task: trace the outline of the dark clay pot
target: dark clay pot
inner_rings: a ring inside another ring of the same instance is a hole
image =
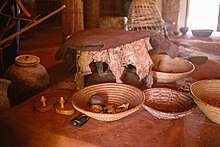
[[[26,99],[35,95],[41,91],[46,88],[49,83],[50,82],[48,73],[46,69],[40,64],[40,60],[37,56],[31,55],[20,55],[15,58],[15,63],[9,67],[6,71],[4,75],[5,78],[10,80],[13,82],[12,83],[9,88],[9,98],[12,105],[18,104]]]
[[[11,81],[6,79],[0,78],[0,113],[4,111],[9,108],[10,108],[10,103],[8,97],[8,87],[11,83]]]

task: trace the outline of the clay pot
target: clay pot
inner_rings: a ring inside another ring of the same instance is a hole
[[[6,71],[4,75],[4,77],[12,81],[12,83],[10,87],[9,88],[10,101],[12,105],[18,104],[26,99],[35,95],[41,91],[46,88],[49,83],[49,76],[47,70],[40,64],[40,60],[39,57],[32,55],[20,55],[15,58],[15,63],[9,67]]]
[[[8,97],[8,87],[11,83],[11,81],[9,80],[0,78],[0,113],[9,108],[10,108],[10,103]]]
[[[185,35],[187,33],[188,29],[188,27],[180,27],[179,29],[182,34]]]

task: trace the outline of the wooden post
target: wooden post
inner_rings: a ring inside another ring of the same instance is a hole
[[[219,9],[218,20],[217,31],[220,32],[220,3],[219,5]]]
[[[76,32],[84,29],[84,21],[83,4],[83,0],[64,0],[61,2],[66,5],[66,9],[63,11],[62,12],[62,21],[63,37],[63,41],[65,41],[67,36],[70,35],[74,34]]]
[[[85,0],[85,27],[88,28],[97,28],[99,27],[100,7],[100,3],[99,1],[101,0]]]
[[[179,21],[180,5],[180,0],[173,0],[165,1],[163,0],[162,3],[162,10],[163,8],[162,12],[163,10],[162,16],[165,22],[166,22],[170,23],[174,25],[172,28],[173,33],[174,32],[178,32],[179,31],[179,27],[178,26],[179,22],[178,19]]]

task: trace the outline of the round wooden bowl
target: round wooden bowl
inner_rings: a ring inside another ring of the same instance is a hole
[[[152,72],[153,72],[153,80],[159,83],[171,83],[183,78],[189,75],[195,70],[195,66],[189,61],[182,58],[177,57],[173,59],[169,56],[165,54],[158,54],[151,56],[151,58],[154,64]]]
[[[211,35],[213,31],[214,30],[208,29],[194,29],[196,30],[191,30],[193,36],[198,37],[207,37],[211,36]]]
[[[75,109],[84,114],[88,116],[97,120],[104,121],[113,121],[118,120],[127,116],[133,113],[139,109],[142,105],[144,103],[144,99],[143,92],[139,89],[133,86],[125,84],[113,83],[103,83],[101,84],[97,84],[86,87],[80,90],[73,94],[72,99],[72,103]],[[88,104],[90,97],[95,94],[100,94],[104,99],[104,104],[107,105],[111,104],[120,105],[127,103],[129,103],[129,107],[126,111],[113,114],[97,113],[92,112],[88,111],[89,103]]]
[[[160,119],[177,119],[185,116],[189,114],[194,110],[195,106],[195,104],[193,100],[187,95],[185,93],[174,90],[167,88],[152,88],[143,91],[145,97],[145,101],[143,105],[141,106],[154,116]]]
[[[220,124],[220,80],[216,79],[211,79],[213,80],[203,80],[195,82],[190,86],[190,91],[193,96],[193,98],[196,103],[202,112],[212,121],[218,124]]]
[[[189,28],[187,27],[180,27],[179,29],[182,34],[185,35],[187,32]]]

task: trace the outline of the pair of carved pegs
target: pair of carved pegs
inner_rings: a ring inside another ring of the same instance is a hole
[[[39,103],[35,105],[35,109],[40,112],[46,112],[54,108],[55,106],[55,112],[59,114],[67,115],[71,115],[75,113],[75,109],[73,108],[72,104],[62,97],[60,97],[59,102],[60,103],[54,102],[52,102],[48,101],[47,103],[47,99],[43,96],[42,95]]]

